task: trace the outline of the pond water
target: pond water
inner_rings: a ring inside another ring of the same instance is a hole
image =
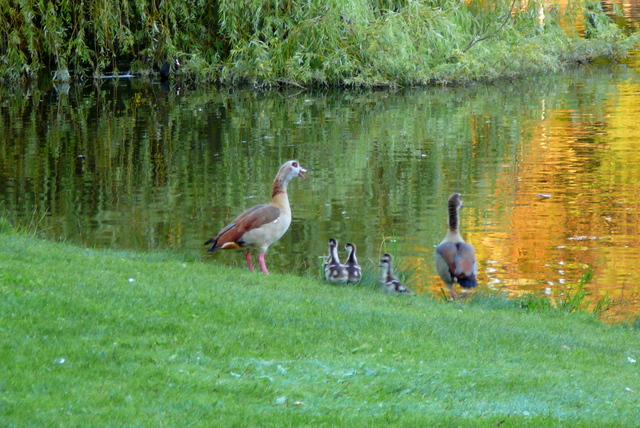
[[[477,250],[480,286],[516,294],[538,290],[556,297],[575,289],[583,273],[592,268],[595,276],[587,285],[594,300],[608,293],[617,303],[606,315],[615,318],[634,316],[639,308],[640,276],[640,158],[638,154],[640,105],[639,62],[635,56],[624,63],[582,66],[561,74],[462,88],[408,88],[397,91],[328,91],[324,92],[197,89],[170,87],[137,80],[57,87],[0,88],[0,212],[17,223],[35,226],[45,236],[88,246],[150,250],[170,248],[204,256],[207,262],[244,266],[243,254],[233,251],[205,255],[203,243],[243,209],[268,200],[273,177],[284,160],[297,159],[308,171],[306,179],[294,179],[288,187],[294,219],[288,233],[266,253],[270,271],[318,276],[329,238],[357,243],[359,256],[369,275],[378,276],[377,258],[384,250],[395,254],[399,267],[411,273],[406,283],[417,292],[438,298],[443,286],[434,269],[433,250],[446,233],[446,199],[453,191],[462,193],[466,206],[461,211],[461,233]]]

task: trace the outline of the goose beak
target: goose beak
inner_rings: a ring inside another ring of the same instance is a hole
[[[301,167],[299,172],[298,176],[302,178],[304,178],[306,177],[302,174],[307,172],[307,170]]]

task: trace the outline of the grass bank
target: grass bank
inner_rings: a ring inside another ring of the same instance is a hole
[[[372,426],[636,426],[640,424],[640,334],[630,326],[604,324],[589,315],[549,311],[521,311],[504,302],[489,301],[446,303],[425,297],[389,296],[371,287],[332,287],[318,280],[275,273],[268,277],[177,254],[94,250],[40,240],[12,232],[5,222],[0,229],[0,398],[0,426],[42,426]]]
[[[615,25],[599,1],[579,0],[558,4],[540,1],[500,0],[495,1],[477,0],[304,0],[178,0],[161,2],[142,0],[105,2],[101,0],[72,1],[26,0],[3,2],[0,9],[0,80],[21,80],[48,72],[61,81],[90,77],[99,78],[124,72],[144,76],[170,65],[176,78],[225,84],[350,86],[440,84],[507,78],[561,69],[571,63],[586,62],[603,57],[617,60],[637,43],[637,39]]]

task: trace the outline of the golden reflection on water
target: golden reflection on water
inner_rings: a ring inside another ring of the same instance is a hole
[[[462,211],[462,232],[467,241],[475,246],[480,264],[480,281],[490,289],[507,290],[511,296],[534,291],[553,296],[564,296],[575,291],[581,277],[589,268],[594,270],[594,277],[587,285],[592,302],[607,295],[614,299],[614,307],[604,315],[604,319],[621,320],[640,311],[640,287],[638,279],[640,272],[640,201],[640,158],[638,154],[640,138],[640,84],[628,81],[618,86],[618,92],[597,105],[603,111],[591,111],[583,105],[578,109],[546,109],[543,101],[540,108],[540,119],[535,125],[534,137],[524,150],[517,165],[506,165],[495,194],[487,201],[474,200],[474,195],[464,195],[466,207]],[[427,289],[437,294],[442,286],[433,269],[427,269]],[[511,198],[509,210],[483,210],[480,204],[494,205],[506,197]]]

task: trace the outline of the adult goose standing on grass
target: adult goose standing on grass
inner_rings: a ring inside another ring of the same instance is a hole
[[[380,261],[380,267],[382,267],[382,273],[380,278],[380,282],[382,286],[386,291],[394,293],[400,293],[413,294],[413,292],[402,283],[397,276],[394,275],[392,266],[393,264],[393,259],[391,254],[385,253],[382,257]]]
[[[356,252],[356,248],[355,244],[351,243],[347,243],[345,246],[345,251],[347,251],[347,259],[344,266],[346,267],[348,274],[348,283],[356,284],[361,280],[362,274],[362,270],[357,260]]]
[[[330,238],[328,242],[328,256],[324,264],[324,272],[326,280],[333,283],[337,283],[346,284],[349,278],[349,274],[346,267],[341,264],[337,252],[338,243],[336,239]]]
[[[214,237],[205,242],[205,245],[213,244],[207,251],[212,252],[222,249],[234,249],[247,247],[246,256],[247,265],[250,270],[254,271],[251,259],[250,248],[256,248],[259,252],[259,259],[262,271],[265,275],[269,274],[265,261],[265,253],[271,245],[281,238],[290,226],[292,217],[287,191],[287,187],[290,180],[295,177],[305,178],[303,174],[307,172],[296,160],[291,160],[282,165],[275,178],[273,184],[271,200],[266,204],[258,205],[248,209],[227,225]]]
[[[464,241],[459,232],[460,219],[459,218],[459,211],[463,206],[463,202],[460,193],[453,193],[448,200],[448,223],[449,229],[444,239],[436,248],[434,256],[436,267],[439,275],[449,290],[451,295],[454,300],[457,296],[453,287],[456,282],[462,287],[466,289],[472,288],[477,285],[476,277],[477,273],[477,263],[473,246]]]

